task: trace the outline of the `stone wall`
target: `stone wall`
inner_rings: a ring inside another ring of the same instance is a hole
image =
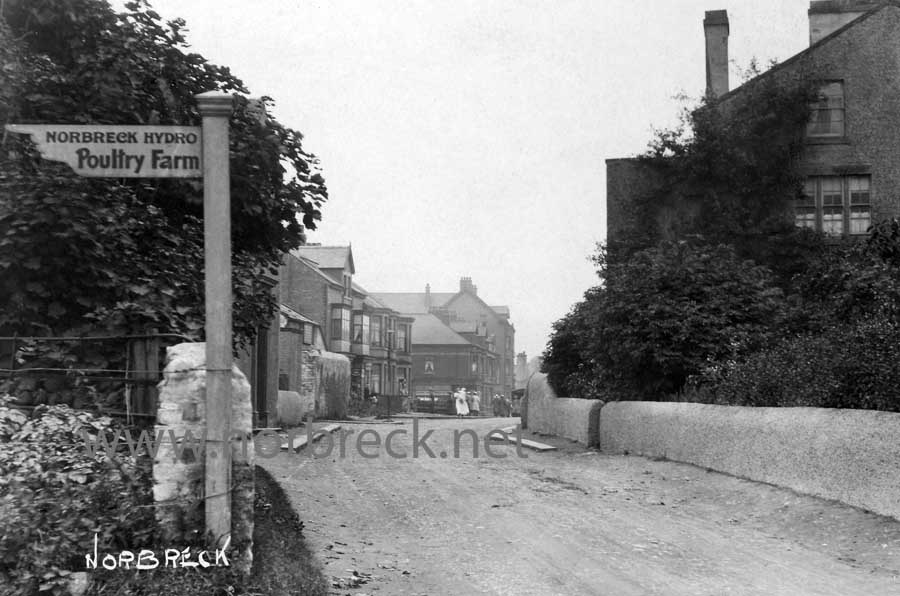
[[[558,397],[548,383],[546,375],[542,373],[535,373],[529,378],[523,402],[526,413],[527,428],[533,432],[567,438],[588,446],[596,445],[599,441],[599,432],[601,401]]]
[[[196,453],[182,440],[184,448],[179,457],[172,443],[170,432],[179,440],[187,437],[188,432],[199,441],[206,426],[206,397],[205,343],[182,343],[168,348],[162,382],[158,385],[159,392],[156,434],[163,432],[164,436],[153,465],[154,486],[153,490],[157,516],[164,543],[173,545],[194,544],[201,540],[205,528],[204,493],[204,458],[198,442]],[[252,561],[254,447],[252,441],[252,410],[249,382],[235,365],[232,375],[232,434],[246,437],[246,442],[235,441],[232,446],[232,532],[230,560],[235,567],[248,572]]]
[[[333,419],[341,419],[346,418],[350,392],[351,368],[349,359],[345,355],[324,351],[317,358],[319,370],[319,379],[316,403],[317,417]]]
[[[758,408],[663,402],[618,402],[604,405],[600,418],[600,444],[603,451],[659,457],[689,463],[757,481],[766,482],[824,498],[831,499],[900,519],[900,473],[900,414],[874,411],[813,408]]]

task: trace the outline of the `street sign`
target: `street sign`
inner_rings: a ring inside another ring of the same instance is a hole
[[[45,159],[67,163],[78,175],[90,177],[145,178],[176,177],[182,178],[202,177],[202,136],[200,127],[139,125],[76,125],[54,124],[7,124],[6,129],[13,133],[29,134]]]

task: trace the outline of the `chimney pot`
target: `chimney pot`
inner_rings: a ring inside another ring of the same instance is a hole
[[[726,10],[705,11],[704,25],[706,56],[706,87],[707,94],[717,97],[723,95],[729,91],[728,39],[730,31],[728,17]]]

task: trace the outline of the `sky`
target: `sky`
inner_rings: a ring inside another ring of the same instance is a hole
[[[243,79],[253,95],[274,98],[273,117],[304,134],[304,148],[319,157],[331,198],[323,207],[323,219],[308,241],[329,245],[352,245],[357,282],[371,292],[422,292],[427,282],[437,292],[457,292],[460,277],[471,277],[480,297],[492,305],[508,305],[516,331],[516,349],[531,358],[542,353],[553,327],[599,278],[589,258],[606,234],[605,160],[643,153],[655,129],[674,127],[679,111],[701,97],[705,84],[703,11],[727,9],[730,21],[731,88],[735,87],[753,57],[761,64],[788,58],[808,46],[807,2],[800,0],[259,0],[151,0],[151,6],[166,19],[185,18],[191,49]]]

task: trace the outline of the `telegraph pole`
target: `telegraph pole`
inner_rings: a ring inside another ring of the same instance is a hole
[[[231,207],[229,161],[229,119],[232,113],[232,95],[212,90],[195,96],[202,119],[202,132],[204,208],[206,380],[206,406],[207,436],[205,448],[205,516],[206,537],[214,546],[224,548],[231,538],[231,477],[232,353]]]

